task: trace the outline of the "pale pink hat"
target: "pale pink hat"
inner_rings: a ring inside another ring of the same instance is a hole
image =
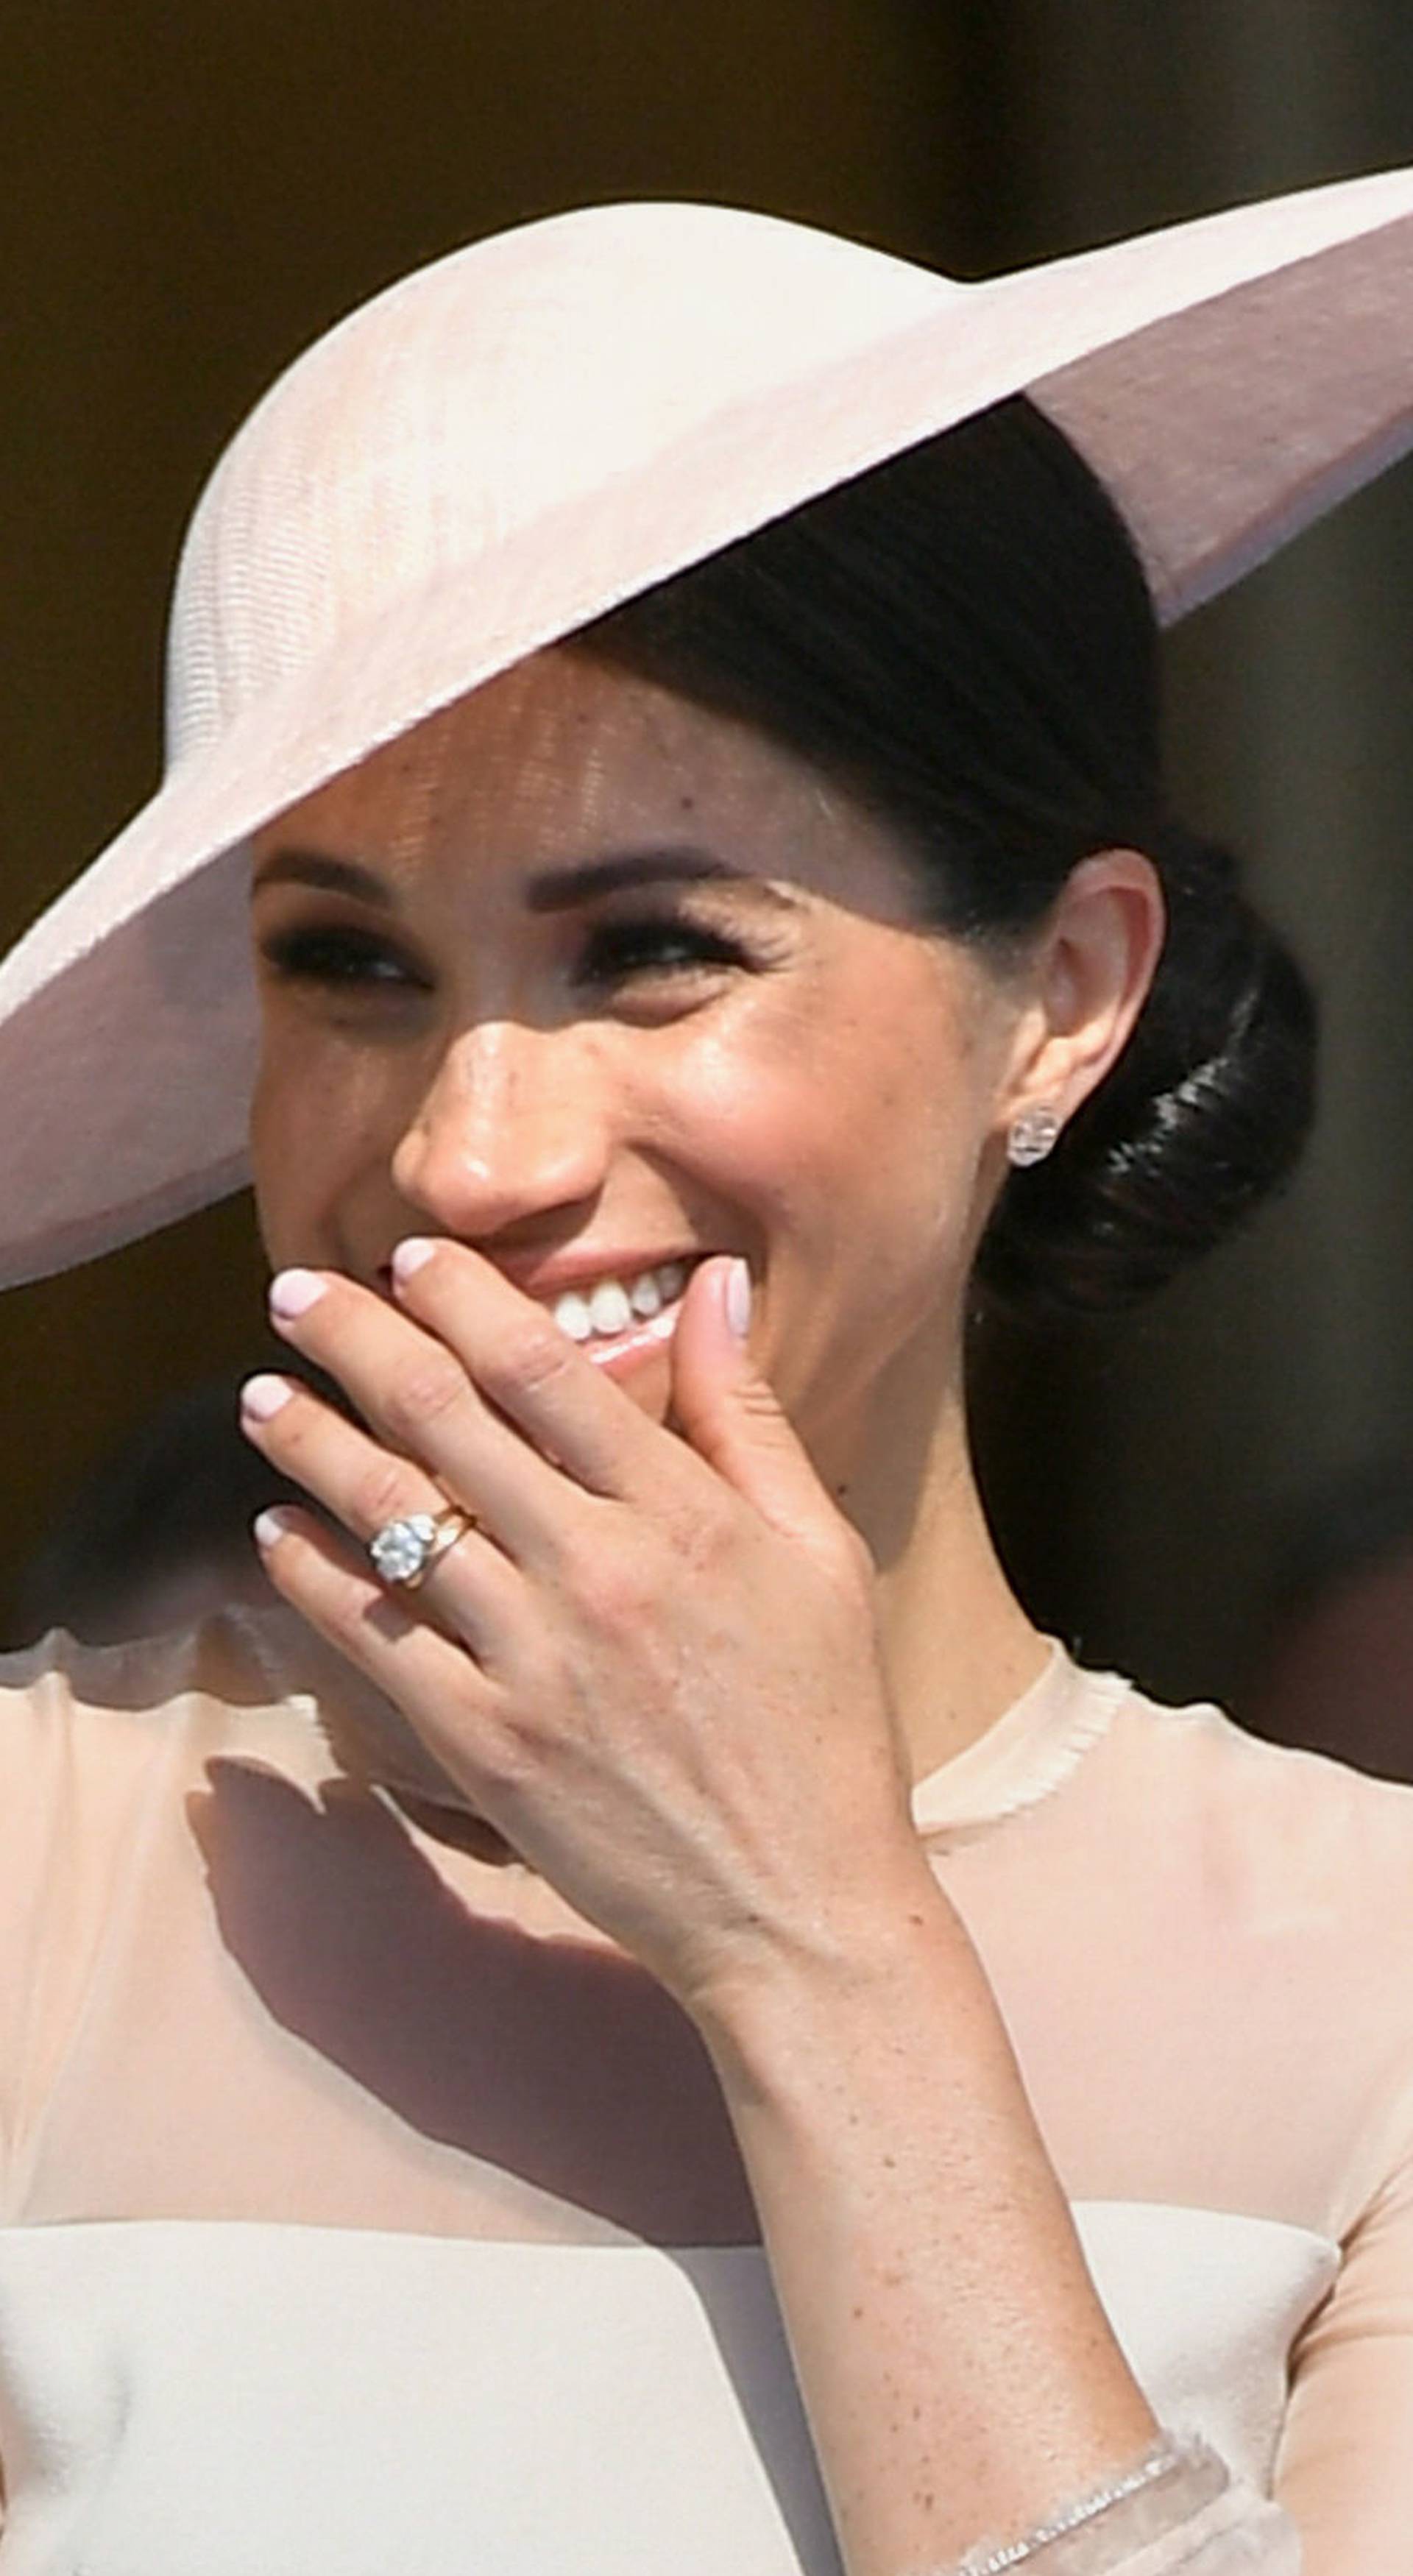
[[[376,297],[302,355],[259,404],[215,469],[190,526],[176,585],[169,642],[168,768],[162,789],[0,965],[0,1283],[40,1276],[132,1238],[239,1186],[256,1034],[241,842],[256,826],[438,707],[637,592],[860,471],[1018,390],[1029,390],[1086,455],[1127,517],[1165,622],[1216,592],[1413,444],[1413,170],[1274,200],[977,285],[964,285],[810,228],[716,206],[649,203],[591,208],[522,227],[444,258]]]

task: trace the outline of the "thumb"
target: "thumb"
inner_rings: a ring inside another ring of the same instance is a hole
[[[676,1425],[700,1455],[777,1529],[817,1548],[836,1528],[838,1514],[773,1389],[752,1358],[749,1341],[750,1281],[744,1261],[715,1256],[692,1274],[671,1346],[673,1415]],[[732,1304],[732,1272],[739,1272],[739,1284]]]

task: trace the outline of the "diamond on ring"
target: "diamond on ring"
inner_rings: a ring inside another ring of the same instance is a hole
[[[416,1588],[432,1564],[475,1524],[470,1515],[454,1506],[436,1514],[418,1512],[394,1519],[378,1530],[368,1543],[367,1552],[379,1577],[387,1584]]]

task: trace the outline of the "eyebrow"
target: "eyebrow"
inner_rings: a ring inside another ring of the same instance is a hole
[[[682,845],[627,850],[537,874],[529,880],[525,894],[526,909],[537,916],[555,912],[634,886],[666,882],[716,881],[741,886],[782,909],[793,909],[798,899],[777,883],[735,867],[716,854],[696,846]],[[358,862],[292,846],[275,851],[256,871],[253,885],[297,884],[346,895],[390,912],[396,909],[396,893],[380,875]]]
[[[389,884],[372,871],[355,862],[297,848],[281,848],[255,869],[252,879],[252,890],[279,884],[295,884],[348,895],[390,911],[396,907]]]
[[[538,874],[528,882],[525,907],[535,915],[553,912],[634,886],[673,881],[714,881],[741,886],[785,908],[796,900],[782,888],[699,847],[687,845],[648,848],[610,853],[597,859]]]

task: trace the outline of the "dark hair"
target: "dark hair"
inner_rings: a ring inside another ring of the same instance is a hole
[[[248,1528],[257,1510],[276,1500],[290,1500],[310,1508],[310,1495],[264,1463],[237,1431],[238,1380],[221,1378],[184,1390],[138,1424],[104,1457],[44,1537],[18,1577],[10,1643],[25,1645],[58,1625],[89,1643],[113,1642],[152,1631],[148,1615],[153,1599],[181,1575],[209,1571],[210,1606],[220,1597],[222,1575],[238,1590],[237,1575],[247,1575],[255,1598],[265,1594]]]
[[[1068,441],[1029,400],[1017,396],[873,469],[614,610],[577,635],[576,646],[752,724],[817,765],[895,829],[917,864],[922,918],[943,932],[1003,949],[1040,922],[1084,856],[1110,846],[1138,847],[1160,871],[1169,929],[1152,990],[1124,1055],[1069,1124],[1050,1161],[1008,1179],[982,1243],[977,1275],[990,1288],[1033,1309],[1095,1312],[1128,1304],[1220,1237],[1290,1172],[1313,1115],[1315,1004],[1298,966],[1241,895],[1232,857],[1171,819],[1161,787],[1156,623],[1142,570],[1115,505]]]

